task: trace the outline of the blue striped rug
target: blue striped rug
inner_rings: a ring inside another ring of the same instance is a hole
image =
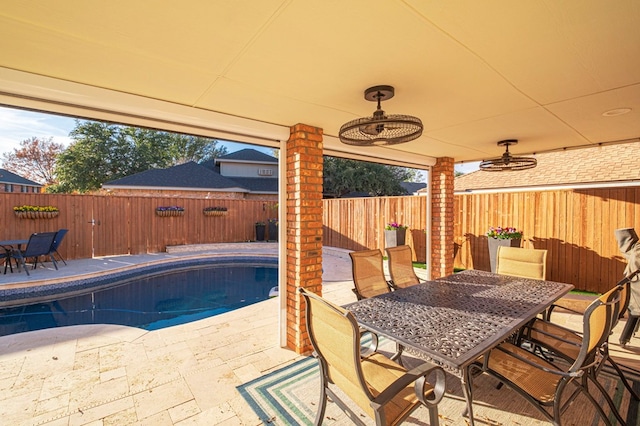
[[[237,387],[239,392],[256,414],[258,418],[263,424],[285,425],[313,425],[318,406],[320,380],[317,360],[313,358],[305,358]],[[474,379],[474,415],[477,424],[498,425],[546,425],[550,424],[532,406],[514,392],[507,388],[496,389],[496,381],[485,376]],[[447,376],[447,394],[439,406],[441,426],[468,425],[467,420],[460,415],[465,406],[458,379],[452,376]],[[640,426],[638,402],[631,399],[629,393],[619,380],[602,373],[600,380],[618,407],[629,407],[621,410],[629,426]],[[587,400],[581,394],[563,416],[563,424],[567,426],[598,426],[601,421]],[[347,425],[352,423],[335,404],[329,402],[325,415],[325,424],[338,425]],[[414,421],[409,423],[427,424],[428,420],[426,409],[420,409],[414,413]],[[608,408],[603,397],[596,397],[608,413]],[[634,381],[634,388],[640,393],[640,381]],[[615,416],[610,415],[611,423],[616,424]],[[595,387],[590,385],[592,393],[596,392]]]

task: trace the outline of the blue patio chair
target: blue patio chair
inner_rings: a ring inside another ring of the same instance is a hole
[[[50,250],[50,254],[53,259],[54,253],[57,254],[61,261],[66,265],[66,261],[63,258],[58,251],[58,249],[61,243],[68,231],[68,229],[59,229],[56,234]]]
[[[25,249],[24,250],[12,249],[9,256],[18,262],[18,267],[23,267],[28,276],[30,275],[27,268],[25,259],[32,258],[36,259],[35,260],[33,269],[36,267],[38,258],[41,256],[49,256],[56,270],[58,269],[55,259],[52,255],[51,248],[57,232],[47,232],[43,233],[35,233],[31,235]]]

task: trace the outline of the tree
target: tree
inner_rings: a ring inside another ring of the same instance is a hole
[[[85,192],[99,189],[103,183],[154,168],[165,168],[188,161],[202,161],[210,159],[214,156],[226,153],[226,147],[218,148],[216,140],[161,131],[89,121],[76,121],[76,127],[69,133],[74,141],[59,157],[57,171],[61,185],[51,189],[56,192],[69,192],[74,191]]]
[[[406,195],[406,190],[399,184],[407,179],[412,175],[409,169],[366,162],[333,157],[325,156],[323,166],[324,184],[323,192],[326,197],[339,198],[351,192],[364,192],[372,196]]]
[[[20,149],[16,148],[11,152],[4,153],[2,167],[23,177],[45,185],[51,185],[56,183],[55,167],[56,163],[56,157],[64,150],[64,145],[53,142],[53,138],[44,139],[44,138],[33,137],[20,142]]]

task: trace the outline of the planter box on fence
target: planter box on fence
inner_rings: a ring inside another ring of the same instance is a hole
[[[60,213],[57,211],[50,212],[28,211],[16,211],[15,214],[18,218],[23,219],[51,219],[57,217]]]
[[[162,217],[172,217],[183,216],[184,214],[184,210],[180,211],[176,210],[156,210],[156,215]]]
[[[228,212],[226,211],[203,211],[203,214],[206,216],[215,216],[219,217],[222,216],[226,216]]]

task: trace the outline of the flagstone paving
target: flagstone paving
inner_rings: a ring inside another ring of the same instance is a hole
[[[230,312],[181,325],[153,331],[114,325],[86,325],[43,330],[0,337],[0,425],[181,425],[258,425],[262,423],[237,391],[235,387],[302,358],[293,351],[279,347],[279,321],[280,299],[274,298]],[[277,255],[277,244],[220,245],[196,251],[69,261],[57,271],[48,268],[35,270],[28,279],[23,272],[0,276],[0,286],[23,286],[54,279],[68,279],[79,274],[96,273],[151,262],[159,262],[194,256]],[[345,250],[326,248],[323,252],[323,295],[339,305],[353,301],[350,260]],[[627,350],[612,344],[614,354],[623,359],[623,363],[637,367],[639,340],[634,336]],[[564,314],[558,314],[568,324],[577,324],[576,319]],[[344,417],[337,417],[329,424],[350,424]],[[459,417],[459,413],[446,413],[450,417]],[[618,334],[624,325],[622,321],[617,328]]]

